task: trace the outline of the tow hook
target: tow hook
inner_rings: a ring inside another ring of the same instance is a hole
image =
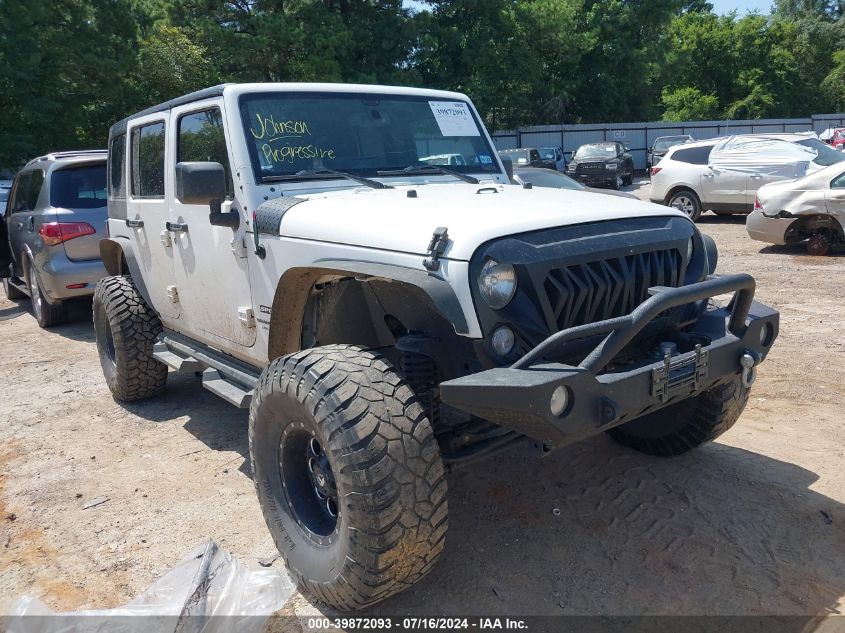
[[[742,368],[742,385],[746,388],[750,388],[756,380],[756,366],[760,361],[760,356],[756,353],[747,349],[746,352],[741,356],[740,361]]]

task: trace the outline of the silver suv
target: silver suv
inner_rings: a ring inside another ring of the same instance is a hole
[[[668,205],[684,212],[696,221],[706,209],[720,215],[751,212],[757,190],[765,184],[794,178],[801,174],[785,169],[786,165],[772,166],[767,161],[766,150],[749,149],[743,159],[746,164],[733,168],[717,164],[714,158],[719,152],[715,147],[725,141],[725,137],[673,146],[651,171],[651,202]],[[804,133],[787,133],[783,134],[760,134],[738,135],[730,138],[740,142],[785,141],[808,149],[809,163],[805,168],[813,171],[845,160],[844,156],[816,138]]]
[[[71,152],[59,152],[33,159],[17,174],[9,196],[4,222],[5,236],[0,254],[0,270],[6,295],[10,300],[31,296],[34,315],[41,327],[48,327],[64,321],[66,300],[93,294],[97,281],[106,274],[100,257],[99,242],[106,234],[107,209],[106,190],[106,153],[103,149]]]

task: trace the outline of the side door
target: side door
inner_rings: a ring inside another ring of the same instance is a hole
[[[561,172],[565,172],[566,165],[564,156],[562,151],[559,147],[555,147],[555,168]]]
[[[176,164],[180,162],[215,162],[223,165],[227,184],[227,194],[220,211],[240,214],[239,228],[215,225],[210,222],[210,206],[206,204],[188,204],[177,199],[174,184],[169,195],[171,225],[183,228],[174,234],[174,259],[176,280],[183,317],[188,319],[193,334],[213,344],[221,339],[249,347],[256,341],[255,316],[253,312],[247,258],[246,219],[240,206],[235,200],[230,158],[230,144],[224,122],[222,99],[210,103],[185,105],[172,110],[173,133],[169,137],[168,171],[171,183],[175,178]]]
[[[735,169],[713,168],[708,164],[701,175],[702,201],[705,209],[710,208],[717,210],[724,209],[728,210],[743,209],[748,203],[748,176],[746,172]]]
[[[131,121],[127,129],[129,190],[127,200],[127,230],[143,272],[145,285],[156,310],[166,319],[179,317],[180,310],[174,273],[173,252],[173,234],[168,230],[169,218],[169,206],[165,197],[166,176],[165,172],[167,117],[159,114]]]
[[[33,169],[19,175],[13,188],[13,206],[10,206],[8,216],[9,238],[12,254],[15,260],[16,276],[23,276],[23,258],[28,250],[38,250],[41,243],[37,233],[40,223],[36,221],[36,208],[38,199],[44,180],[44,171],[40,169]]]
[[[829,189],[825,193],[825,201],[828,213],[839,221],[840,225],[845,226],[845,171],[831,181]]]

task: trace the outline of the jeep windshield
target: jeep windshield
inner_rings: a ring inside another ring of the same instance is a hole
[[[379,176],[381,173],[442,164],[457,173],[498,172],[491,148],[471,108],[464,101],[402,95],[331,93],[250,93],[241,97],[240,110],[253,167],[258,182],[278,181],[300,173],[333,170],[361,176]]]

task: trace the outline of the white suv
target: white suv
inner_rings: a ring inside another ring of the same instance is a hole
[[[202,386],[237,406],[248,408],[251,470],[262,509],[276,544],[302,587],[323,602],[341,609],[363,608],[412,585],[430,570],[443,550],[448,523],[446,470],[500,453],[530,439],[539,454],[606,431],[624,446],[653,455],[674,456],[715,438],[733,426],[746,403],[755,372],[778,334],[778,312],[753,301],[754,281],[748,274],[715,276],[716,245],[676,209],[582,191],[513,185],[473,104],[462,94],[400,87],[329,84],[245,84],[212,87],[145,110],[111,126],[109,147],[108,238],[99,245],[110,276],[99,282],[93,304],[96,341],[106,382],[119,402],[152,397],[164,390],[169,370],[200,376]],[[729,292],[736,296],[729,307],[712,306],[707,299]],[[426,163],[432,157],[462,156],[447,167]]]
[[[756,191],[764,184],[790,178],[782,172],[763,173],[762,171],[731,169],[721,169],[710,164],[711,150],[724,139],[710,139],[673,147],[651,171],[652,186],[649,200],[682,210],[695,220],[706,210],[711,210],[718,214],[748,213],[752,210]],[[810,148],[817,153],[811,168],[817,169],[838,162],[845,161],[845,157],[814,137],[807,134],[762,134],[737,136],[736,139],[748,139],[786,141]]]

